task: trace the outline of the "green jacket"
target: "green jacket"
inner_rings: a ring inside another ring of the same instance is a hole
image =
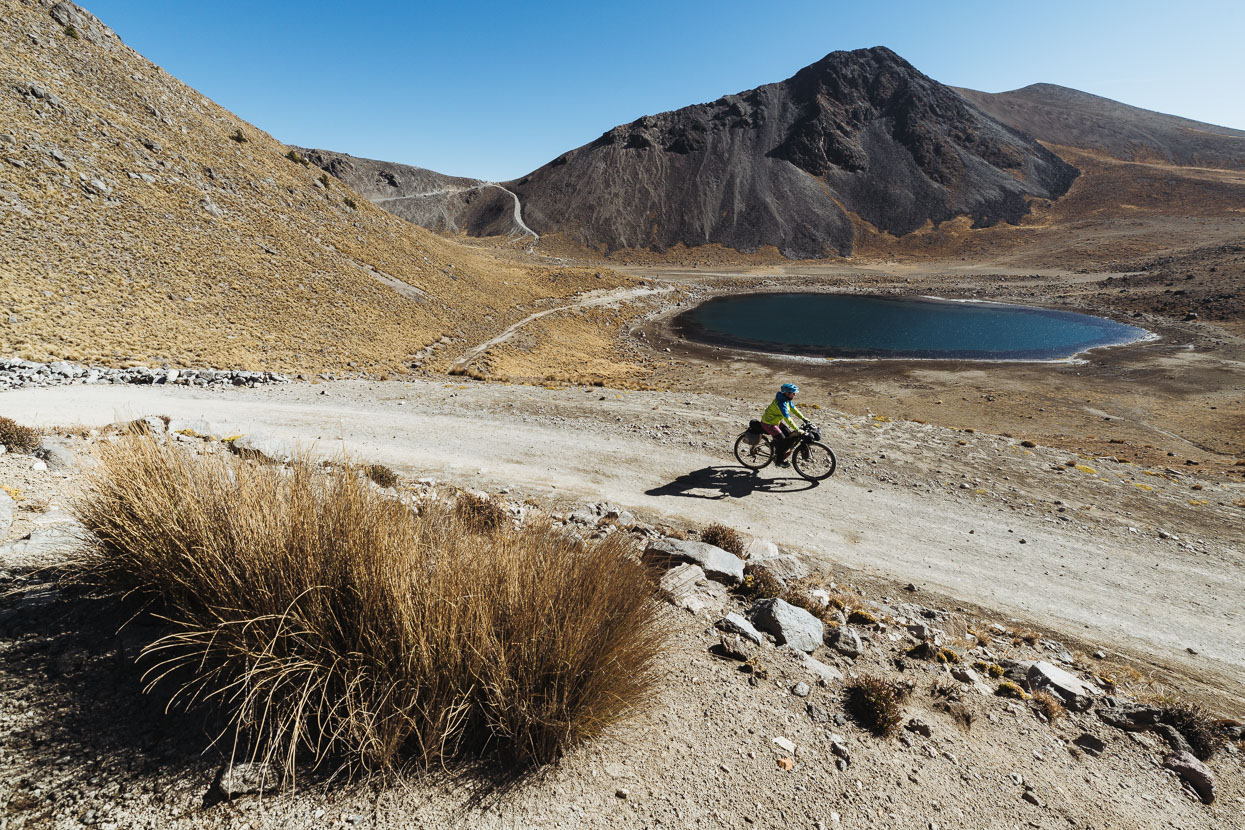
[[[761,419],[764,424],[771,425],[776,425],[780,423],[786,423],[793,432],[798,430],[791,418],[792,414],[804,421],[808,421],[795,406],[793,402],[786,399],[780,393],[769,405],[764,412]]]

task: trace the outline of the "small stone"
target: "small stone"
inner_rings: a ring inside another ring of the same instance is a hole
[[[745,662],[755,656],[759,647],[754,643],[745,639],[736,633],[724,633],[720,634],[718,647],[723,656]]]
[[[806,711],[810,719],[815,723],[829,723],[831,719],[831,713],[823,707],[811,702],[806,704]]]
[[[644,552],[643,558],[646,563],[666,567],[685,562],[698,565],[703,568],[709,578],[730,585],[738,584],[743,578],[743,561],[729,552],[707,543],[667,538],[650,541]]]
[[[790,771],[794,769],[795,765],[794,759],[787,757],[782,757],[777,759],[777,767],[786,771]]]
[[[617,798],[625,800],[629,797],[629,790],[624,788],[620,788],[616,790],[615,794]]]
[[[777,598],[760,599],[753,605],[750,612],[753,622],[758,628],[774,635],[780,645],[788,644],[805,652],[812,652],[822,644],[824,624],[807,611]]]
[[[747,619],[734,612],[728,614],[715,624],[717,628],[740,635],[759,646],[764,642],[763,636]]]
[[[782,736],[775,736],[772,740],[775,746],[789,754],[794,754],[796,750],[796,747],[794,743],[788,739]]]
[[[807,683],[801,681],[793,685],[790,691],[795,697],[805,698],[809,696],[811,690]]]
[[[1083,733],[1072,741],[1073,743],[1088,754],[1095,757],[1100,756],[1105,749],[1106,743],[1099,738],[1089,733]]]
[[[834,630],[832,644],[836,651],[846,656],[854,659],[860,656],[863,650],[863,645],[860,637],[856,630],[850,627],[841,627]]]
[[[1180,752],[1171,754],[1164,760],[1163,765],[1179,776],[1197,793],[1206,805],[1215,800],[1215,774],[1190,753]]]
[[[218,771],[214,786],[217,793],[225,799],[230,799],[239,795],[256,793],[277,788],[280,780],[277,770],[268,764],[260,763],[241,762],[224,764]]]
[[[925,722],[919,718],[913,717],[909,721],[905,726],[907,730],[921,735],[927,738],[931,737],[932,733],[931,727]]]

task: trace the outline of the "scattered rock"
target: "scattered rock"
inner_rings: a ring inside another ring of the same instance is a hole
[[[1049,689],[1057,695],[1068,708],[1077,711],[1086,711],[1092,706],[1093,697],[1102,695],[1102,691],[1095,686],[1080,679],[1065,670],[1044,661],[1040,661],[1033,664],[1027,671],[1027,682],[1031,690]]]
[[[1080,748],[1088,754],[1094,757],[1100,756],[1105,749],[1106,745],[1104,741],[1089,733],[1083,733],[1073,740],[1073,744]]]
[[[41,443],[38,453],[45,461],[49,470],[56,472],[63,472],[71,470],[78,466],[78,458],[73,452],[58,442],[45,438]]]
[[[1169,724],[1165,723],[1158,723],[1151,727],[1152,731],[1157,734],[1165,740],[1173,752],[1177,754],[1183,753],[1194,754],[1192,748],[1184,736],[1179,731]]]
[[[270,437],[247,434],[240,437],[231,442],[231,449],[240,456],[284,464],[293,460],[294,452],[290,446],[281,440]]]
[[[804,698],[808,697],[811,692],[811,690],[807,683],[800,681],[793,685],[790,690],[793,695],[797,697]]]
[[[1178,752],[1170,755],[1164,760],[1164,767],[1174,771],[1194,790],[1204,803],[1213,803],[1215,795],[1215,776],[1211,770],[1189,752]]]
[[[827,665],[798,649],[788,645],[780,647],[778,651],[790,656],[799,668],[815,676],[821,685],[828,685],[833,682],[841,682],[844,678],[843,673],[833,666]]]
[[[857,631],[849,626],[842,626],[834,630],[830,637],[832,641],[830,645],[841,654],[854,659],[860,656],[863,650],[863,644]]]
[[[831,722],[831,713],[823,707],[815,703],[810,702],[806,704],[806,712],[811,720],[815,723],[822,724]]]
[[[904,728],[909,731],[919,734],[927,738],[932,737],[932,731],[930,726],[925,722],[919,718],[913,717],[909,721]]]
[[[760,629],[774,635],[779,645],[788,644],[804,652],[812,652],[823,642],[824,624],[810,613],[779,598],[768,598],[756,601],[749,612],[754,624]]]
[[[794,743],[785,737],[777,736],[772,739],[775,746],[790,755],[796,753],[796,747]]]
[[[769,540],[763,539],[753,539],[744,547],[742,555],[746,559],[751,560],[762,561],[779,555],[779,550],[777,546]]]
[[[749,661],[759,650],[757,645],[737,634],[731,633],[721,633],[719,639],[718,650],[723,656],[743,662]]]
[[[785,586],[790,584],[809,575],[809,568],[797,557],[790,554],[780,554],[761,559],[750,559],[750,564],[760,564]]]
[[[701,542],[682,540],[666,537],[650,542],[644,552],[644,562],[661,567],[668,567],[675,563],[684,562],[699,565],[709,578],[730,585],[737,584],[743,580],[743,561],[732,554],[718,547]]]
[[[738,634],[759,646],[764,642],[762,634],[743,616],[733,612],[728,614],[715,624],[720,629]]]
[[[667,571],[659,580],[659,587],[665,594],[670,602],[677,606],[687,597],[694,593],[698,583],[706,578],[706,574],[700,566],[692,564],[681,564]]]
[[[1162,715],[1162,710],[1155,706],[1137,704],[1135,705],[1110,708],[1100,708],[1096,710],[1098,717],[1105,722],[1114,727],[1132,732],[1149,729],[1159,722]]]
[[[215,791],[223,798],[230,799],[243,794],[251,794],[276,789],[280,783],[280,778],[276,769],[269,764],[245,762],[241,763],[226,763],[220,768],[213,786]]]

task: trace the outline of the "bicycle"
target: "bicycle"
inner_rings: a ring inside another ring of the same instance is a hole
[[[795,437],[795,443],[789,456],[796,472],[802,477],[810,481],[821,481],[833,475],[837,468],[837,458],[834,452],[821,441],[822,433],[816,425],[806,422]],[[757,471],[769,465],[776,458],[773,438],[762,430],[759,422],[753,421],[745,432],[741,433],[734,445],[734,454],[739,463],[750,470]]]

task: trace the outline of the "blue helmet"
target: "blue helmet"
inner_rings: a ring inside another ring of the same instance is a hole
[[[798,393],[799,389],[797,385],[792,383],[784,383],[780,388],[780,393],[787,393],[794,395]]]

